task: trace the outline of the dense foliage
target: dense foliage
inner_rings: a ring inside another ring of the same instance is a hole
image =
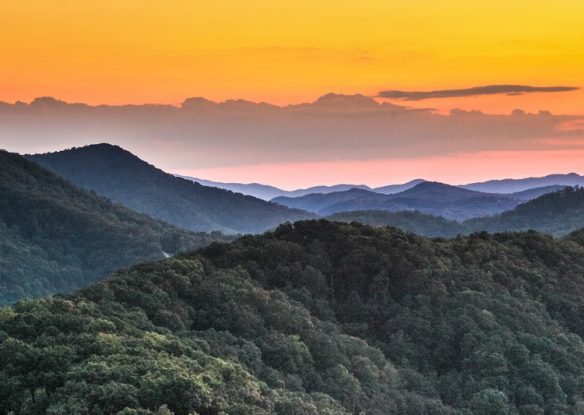
[[[132,209],[181,227],[195,231],[222,231],[228,233],[257,233],[272,229],[283,222],[314,218],[314,214],[288,208],[256,198],[221,189],[203,186],[197,183],[168,174],[143,161],[119,147],[107,144],[99,144],[52,153],[28,156],[32,160],[72,182],[82,188],[90,190]]]
[[[490,235],[483,233],[447,240],[430,240],[392,229],[375,229],[355,224],[348,225],[321,221],[296,223],[261,237],[246,237],[231,245],[211,246],[205,249],[205,255],[218,267],[242,266],[257,280],[267,287],[280,289],[299,301],[321,318],[337,321],[346,333],[359,337],[380,348],[406,377],[404,381],[410,388],[440,400],[444,404],[476,414],[581,414],[584,410],[584,329],[581,323],[584,306],[584,250],[580,233],[560,240],[532,232]],[[411,413],[425,413],[414,409]]]
[[[514,209],[491,217],[479,218],[467,221],[463,225],[473,230],[485,230],[490,232],[517,231],[531,229],[555,235],[564,235],[578,229],[584,228],[584,188],[574,187],[567,187],[559,191],[543,195],[538,198],[520,205]]]
[[[0,412],[20,414],[269,414],[410,414],[489,415],[580,414],[584,412],[584,329],[581,322],[584,305],[584,238],[579,232],[560,240],[532,232],[490,235],[483,233],[448,240],[423,238],[394,229],[321,221],[284,225],[265,235],[244,237],[231,244],[212,244],[199,252],[131,268],[69,297],[28,301],[0,311]]]
[[[381,227],[392,226],[421,236],[438,237],[451,237],[466,233],[467,229],[459,222],[448,220],[442,217],[425,214],[418,211],[401,211],[397,212],[381,211],[352,211],[336,213],[327,217],[330,221],[355,222],[377,227]]]
[[[452,221],[414,211],[389,212],[385,211],[358,211],[338,213],[327,217],[332,220],[347,222],[357,222],[374,226],[392,226],[424,236],[434,236],[448,237],[480,231],[495,232],[536,230],[545,233],[557,236],[565,235],[576,230],[584,228],[584,189],[580,188],[566,187],[561,190],[544,195],[519,205],[515,208],[497,215],[472,219],[461,222]]]
[[[39,166],[15,154],[0,151],[0,304],[10,303],[24,297],[33,297],[48,293],[62,292],[85,286],[99,277],[105,276],[117,269],[143,261],[164,258],[164,253],[171,254],[202,246],[223,236],[192,233],[132,211],[74,186]]]

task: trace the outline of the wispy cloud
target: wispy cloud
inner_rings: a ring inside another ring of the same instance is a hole
[[[572,86],[557,86],[541,87],[522,85],[488,85],[475,87],[459,89],[440,90],[428,91],[413,91],[391,90],[379,91],[378,97],[413,101],[418,100],[441,98],[464,97],[483,95],[521,95],[529,93],[553,93],[574,91],[580,88]]]

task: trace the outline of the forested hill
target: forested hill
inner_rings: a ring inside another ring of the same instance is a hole
[[[443,218],[412,211],[389,212],[385,211],[362,211],[342,212],[328,216],[330,220],[349,222],[357,222],[374,226],[392,226],[424,236],[432,236],[450,237],[474,232],[485,231],[493,233],[502,232],[534,230],[556,236],[561,236],[580,229],[584,228],[584,189],[575,187],[567,187],[561,190],[543,195],[537,198],[519,205],[513,209],[500,214],[467,220],[463,222],[450,221]]]
[[[469,232],[462,223],[440,217],[422,213],[418,211],[401,211],[397,212],[381,211],[348,211],[346,212],[340,212],[326,217],[326,219],[333,221],[348,222],[358,222],[362,224],[379,227],[392,226],[421,236],[434,237],[452,237]]]
[[[163,258],[165,253],[172,254],[185,250],[200,247],[221,235],[198,234],[183,230],[114,204],[105,199],[75,187],[65,180],[18,155],[0,151],[0,304],[10,303],[24,297],[32,297],[47,293],[62,292],[85,286],[99,277],[106,276],[116,269],[144,261]]]
[[[489,217],[473,219],[463,223],[466,227],[472,230],[485,230],[490,232],[517,231],[531,229],[555,235],[564,235],[578,229],[584,228],[584,188],[572,187],[567,187],[562,190],[544,195],[518,206],[513,210]]]
[[[243,237],[232,244],[213,244],[199,252],[131,268],[70,297],[24,302],[0,312],[0,412],[66,414],[264,414],[400,414],[467,415],[584,414],[584,329],[581,323],[584,306],[584,251],[579,234],[561,240],[535,233],[479,234],[447,240],[430,240],[394,229],[330,222],[322,220],[283,225],[270,234]]]
[[[27,157],[81,187],[95,192],[135,210],[184,228],[196,231],[210,231],[217,230],[230,233],[257,233],[272,229],[283,222],[313,218],[317,215],[292,209],[252,197],[217,188],[203,186],[194,182],[168,174],[145,162],[122,148],[107,144],[99,144],[52,153],[28,156]]]

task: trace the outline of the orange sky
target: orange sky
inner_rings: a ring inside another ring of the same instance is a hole
[[[39,96],[52,96],[71,102],[83,102],[91,104],[164,103],[179,105],[186,97],[201,96],[217,101],[238,98],[282,104],[309,102],[328,92],[374,96],[381,90],[429,91],[501,84],[584,87],[584,0],[491,0],[487,2],[418,0],[221,0],[212,2],[199,0],[0,0],[0,102],[30,101]],[[549,152],[518,151],[513,153],[468,153],[463,147],[458,154],[395,161],[383,154],[376,160],[356,161],[348,154],[334,161],[304,165],[292,159],[277,165],[261,163],[251,165],[243,158],[239,167],[217,165],[203,170],[195,165],[188,171],[211,179],[270,182],[288,187],[343,181],[373,183],[383,172],[383,184],[421,176],[452,181],[494,176],[490,163],[498,163],[498,175],[518,176],[579,169],[582,153],[568,150],[560,157]],[[584,88],[571,92],[526,94],[518,96],[497,95],[395,102],[445,113],[454,108],[508,115],[516,107],[534,113],[545,109],[557,114],[584,114]],[[172,170],[170,154],[160,164]]]
[[[248,0],[224,0],[212,2],[197,0],[20,0],[0,1],[0,100],[12,102],[47,95],[67,100],[91,103],[179,103],[188,96],[203,96],[213,99],[243,98],[284,104],[306,101],[327,92],[374,94],[381,89],[441,89],[505,83],[543,86],[584,84],[584,3],[580,0],[516,0],[494,0],[478,3],[465,0],[376,0],[360,1],[330,0]],[[517,106],[531,111],[546,109],[561,113],[581,113],[584,91],[558,94],[536,94],[520,97],[497,97],[417,102],[417,106],[477,108],[490,112],[508,112]]]

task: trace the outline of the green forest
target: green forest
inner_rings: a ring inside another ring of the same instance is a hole
[[[0,311],[0,413],[27,414],[213,415],[226,414],[368,414],[497,415],[584,414],[584,330],[581,323],[584,306],[584,232],[577,232],[560,239],[534,232],[489,234],[483,232],[449,239],[429,239],[396,229],[318,220],[284,225],[262,236],[245,236],[230,244],[216,242],[199,251],[122,270],[103,281],[68,296],[23,301]]]
[[[117,269],[148,260],[160,259],[184,250],[191,250],[225,237],[218,233],[212,235],[184,230],[135,212],[89,192],[76,188],[65,180],[18,155],[0,151],[0,304],[8,304],[25,297],[36,297],[43,294],[68,291],[85,286],[100,277],[106,276]]]

